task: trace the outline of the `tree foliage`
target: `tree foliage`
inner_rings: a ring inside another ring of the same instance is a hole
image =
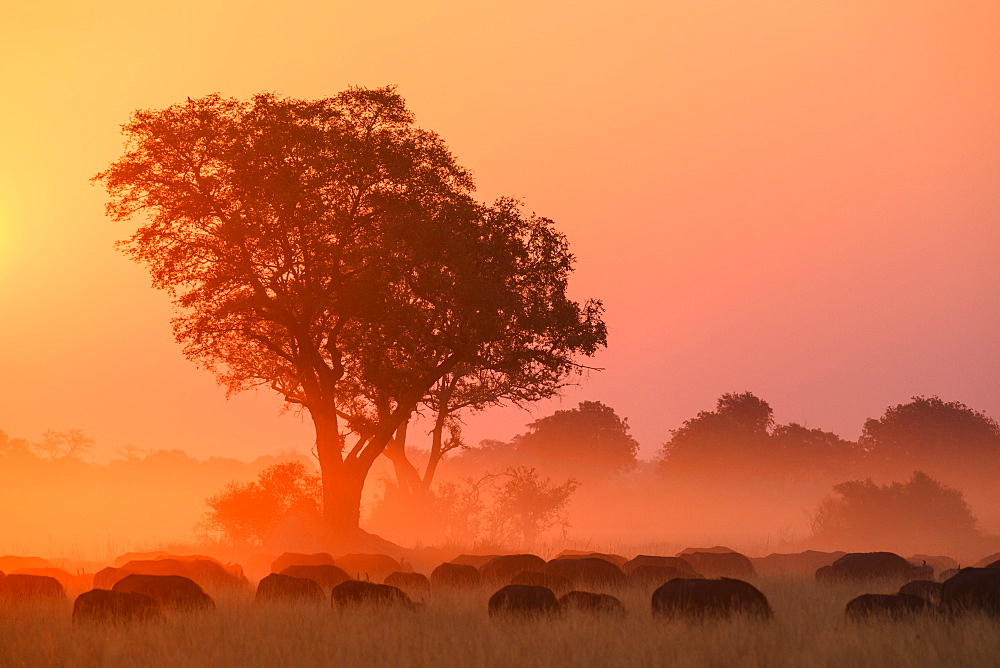
[[[544,396],[579,368],[574,357],[592,354],[607,341],[600,302],[577,303],[565,295],[573,261],[566,240],[548,219],[523,214],[518,203],[504,198],[489,206],[472,200],[472,180],[436,134],[416,127],[403,99],[391,88],[348,90],[334,97],[310,101],[260,94],[245,102],[212,95],[162,110],[137,111],[124,129],[128,141],[125,155],[96,177],[110,191],[109,215],[121,221],[143,213],[147,218],[121,247],[150,270],[154,286],[168,291],[177,309],[173,330],[187,357],[213,371],[230,393],[264,385],[305,410],[313,420],[324,486],[324,510],[331,523],[346,533],[357,529],[361,491],[368,471],[416,410],[450,374],[465,378],[494,377],[509,398]]]
[[[204,532],[232,545],[243,546],[260,546],[286,514],[294,510],[308,510],[318,512],[323,497],[320,477],[307,469],[302,462],[292,461],[269,466],[260,472],[256,481],[246,482],[231,482],[220,492],[206,499],[209,510],[200,526]]]
[[[952,478],[956,472],[959,479],[989,484],[995,484],[995,477],[1000,471],[1000,427],[994,419],[959,402],[946,402],[935,396],[929,398],[917,396],[908,403],[889,407],[880,418],[866,420],[859,442],[877,469],[893,474],[906,469],[920,468],[942,472]]]
[[[550,474],[570,475],[579,478],[597,477],[634,470],[637,464],[638,443],[630,434],[627,420],[618,416],[613,408],[596,401],[583,401],[575,409],[559,410],[528,425],[528,432],[515,437],[514,442],[518,454],[526,462]]]
[[[862,454],[855,444],[832,433],[794,423],[779,426],[775,423],[770,405],[750,392],[723,394],[718,400],[715,411],[702,411],[675,430],[661,452],[661,467],[663,471],[707,474],[805,479],[855,474],[862,465]]]
[[[820,503],[812,519],[813,539],[827,545],[851,546],[855,549],[885,549],[892,546],[905,545],[915,548],[951,550],[978,537],[977,522],[960,491],[943,485],[919,470],[906,483],[876,484],[870,479],[844,482],[833,486],[833,494]]]

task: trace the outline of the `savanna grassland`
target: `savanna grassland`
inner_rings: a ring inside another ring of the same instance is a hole
[[[934,615],[898,622],[856,623],[844,619],[844,603],[861,592],[895,592],[895,585],[819,586],[810,579],[760,578],[753,581],[768,597],[776,615],[771,623],[742,618],[724,621],[680,622],[652,618],[649,589],[608,590],[621,598],[629,613],[621,618],[574,613],[522,621],[492,619],[486,614],[490,588],[454,593],[431,593],[418,611],[383,609],[336,610],[324,605],[255,605],[251,590],[216,596],[217,610],[169,615],[165,621],[121,626],[73,625],[68,604],[4,608],[0,614],[0,666],[547,666],[988,666],[1000,664],[1000,620],[976,615],[950,620]]]

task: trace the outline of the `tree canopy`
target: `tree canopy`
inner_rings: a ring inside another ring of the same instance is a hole
[[[527,433],[516,436],[514,442],[518,455],[531,465],[550,474],[557,473],[584,479],[633,470],[637,464],[638,443],[630,434],[627,420],[618,416],[614,409],[598,401],[583,401],[574,409],[556,411],[529,424]]]
[[[946,402],[935,396],[927,397],[917,396],[907,403],[889,407],[880,418],[866,420],[858,443],[868,454],[877,468],[893,473],[910,468],[918,467],[951,474],[957,471],[986,473],[986,478],[981,482],[992,484],[1000,461],[1000,427],[994,419],[957,401]],[[970,477],[964,474],[960,478]]]
[[[860,467],[862,454],[855,444],[832,433],[794,423],[776,425],[770,405],[750,392],[724,394],[718,399],[715,411],[702,411],[672,432],[671,440],[664,444],[661,456],[661,466],[664,471],[675,472],[807,479],[852,474]]]
[[[890,546],[898,550],[904,545],[911,551],[938,549],[943,553],[978,540],[977,522],[960,491],[946,486],[922,472],[913,472],[909,481],[879,485],[869,479],[844,482],[833,486],[833,493],[822,501],[812,519],[813,539],[828,547],[849,545],[858,550],[883,550]]]
[[[264,93],[244,101],[211,95],[163,109],[136,112],[125,126],[126,154],[94,179],[104,183],[111,197],[107,212],[116,221],[145,216],[135,233],[121,244],[126,253],[149,269],[155,287],[168,291],[176,308],[173,330],[187,357],[212,371],[230,393],[265,385],[310,414],[316,430],[316,448],[322,472],[324,513],[335,528],[348,533],[358,529],[360,494],[371,465],[436,385],[450,374],[492,373],[508,384],[534,383],[525,396],[546,392],[578,369],[577,355],[591,355],[607,342],[600,301],[574,302],[565,293],[573,262],[566,240],[548,219],[523,213],[518,203],[506,198],[487,206],[472,199],[473,182],[437,135],[417,127],[403,100],[392,88],[354,89],[320,100],[297,100]]]

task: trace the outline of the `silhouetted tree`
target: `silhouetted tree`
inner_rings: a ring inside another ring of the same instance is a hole
[[[894,482],[887,485],[878,485],[869,479],[844,482],[833,486],[834,493],[820,503],[812,519],[813,540],[827,546],[849,546],[853,549],[876,550],[903,545],[915,551],[922,549],[953,550],[978,538],[977,523],[961,492],[945,486],[918,470],[907,483]]]
[[[58,432],[51,430],[46,431],[40,442],[34,444],[34,449],[52,459],[63,458],[80,458],[91,450],[94,444],[93,440],[85,435],[81,429],[71,429],[66,432]]]
[[[671,440],[665,444],[661,455],[664,469],[674,471],[705,472],[722,472],[745,471],[746,463],[759,463],[761,457],[766,455],[770,434],[769,429],[774,425],[773,412],[768,403],[749,392],[724,394],[718,399],[715,411],[703,411],[672,432]]]
[[[527,463],[547,473],[568,475],[580,478],[599,477],[635,469],[637,461],[638,442],[630,435],[627,420],[618,416],[613,408],[596,401],[583,401],[577,408],[557,411],[528,425],[529,431],[515,437],[514,442],[519,456]]]
[[[952,480],[958,479],[979,485],[993,485],[1000,470],[1000,427],[994,419],[959,402],[946,402],[935,396],[930,397],[915,397],[908,403],[888,408],[880,419],[867,419],[858,443],[869,456],[875,468],[891,475],[916,468],[933,471]]]
[[[309,413],[316,431],[316,450],[322,472],[324,514],[336,531],[348,537],[358,533],[361,492],[370,467],[436,385],[458,370],[489,369],[500,375],[526,369],[532,374],[557,380],[579,369],[574,357],[593,354],[607,340],[600,302],[577,303],[565,295],[573,260],[566,242],[547,219],[523,215],[517,203],[505,199],[487,207],[471,199],[472,181],[436,134],[415,127],[403,100],[392,88],[350,90],[331,98],[309,101],[260,94],[245,102],[212,95],[161,110],[136,112],[125,127],[127,153],[99,176],[111,195],[109,214],[118,221],[143,212],[148,218],[123,246],[133,259],[148,266],[154,286],[169,291],[178,310],[173,329],[187,356],[212,371],[230,393],[265,384]]]
[[[843,439],[836,434],[818,429],[810,429],[795,423],[784,425],[778,425],[773,428],[770,438],[769,451],[767,465],[777,472],[785,472],[791,477],[803,479],[841,479],[845,476],[858,474],[863,467],[863,453],[856,443]]]
[[[549,478],[542,479],[533,467],[511,467],[501,473],[490,511],[490,530],[497,538],[519,538],[526,547],[535,545],[540,534],[558,526],[565,529],[568,525],[565,509],[573,492],[578,488],[578,482],[571,479],[560,485],[553,484]]]
[[[804,427],[796,423],[776,426],[770,404],[749,392],[726,394],[719,398],[715,412],[703,411],[672,432],[672,439],[665,444],[661,456],[661,470],[668,472],[700,473],[710,475],[749,476],[799,480],[828,480],[856,474],[862,469],[864,454],[855,443],[843,439],[831,432]]]
[[[234,545],[259,546],[288,512],[294,510],[309,510],[318,512],[322,497],[321,478],[308,470],[302,462],[292,461],[269,466],[260,472],[256,481],[243,483],[233,482],[227,484],[224,490],[205,500],[210,509],[200,527],[209,534],[213,534]]]

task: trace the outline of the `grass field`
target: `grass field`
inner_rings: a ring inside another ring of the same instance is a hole
[[[1000,666],[1000,620],[975,615],[951,622],[935,615],[904,622],[857,624],[843,619],[845,601],[862,592],[891,592],[893,587],[821,587],[806,579],[759,579],[754,582],[768,596],[776,615],[771,623],[741,619],[700,623],[669,622],[652,618],[647,590],[617,590],[630,613],[619,619],[575,613],[528,622],[490,620],[485,605],[492,590],[430,595],[423,609],[343,612],[324,606],[255,606],[250,591],[216,597],[216,611],[172,615],[164,622],[118,627],[75,626],[71,621],[69,604],[0,608],[0,666],[324,666]]]

